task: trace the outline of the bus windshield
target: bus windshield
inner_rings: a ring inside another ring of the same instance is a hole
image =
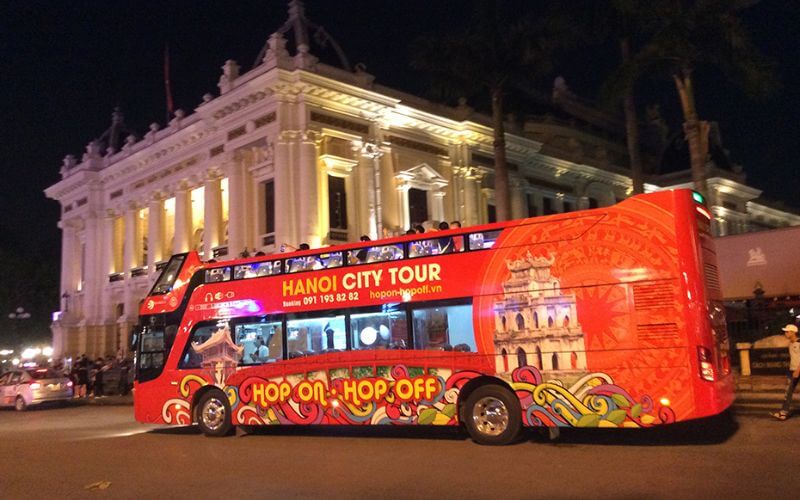
[[[171,291],[180,270],[186,258],[186,254],[182,254],[178,255],[174,255],[168,262],[155,284],[151,292],[151,295],[158,295],[165,294]]]

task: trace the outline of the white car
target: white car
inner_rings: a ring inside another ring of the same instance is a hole
[[[60,402],[69,401],[73,395],[73,382],[68,378],[53,370],[46,368],[34,368],[30,369],[15,369],[0,376],[0,406],[12,406],[18,411],[23,411],[32,405],[48,402]]]

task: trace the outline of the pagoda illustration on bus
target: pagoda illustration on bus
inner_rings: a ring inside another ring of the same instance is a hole
[[[536,366],[546,378],[585,371],[587,367],[583,332],[578,321],[575,295],[562,293],[559,279],[550,272],[556,257],[533,257],[529,250],[524,257],[514,260],[506,259],[506,265],[511,276],[503,284],[504,297],[495,303],[495,324],[494,343],[498,356],[497,373],[508,373],[521,366]]]
[[[191,348],[194,354],[201,357],[200,367],[212,375],[215,386],[222,388],[230,375],[236,372],[243,353],[243,346],[237,346],[232,340],[228,324],[223,322],[209,338],[202,342],[192,344]]]

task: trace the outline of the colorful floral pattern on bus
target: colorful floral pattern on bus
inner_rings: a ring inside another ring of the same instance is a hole
[[[426,374],[422,369],[397,365],[359,368],[325,370],[272,379],[248,377],[239,386],[224,386],[232,411],[232,422],[237,425],[305,424],[333,424],[454,425],[458,423],[457,406],[461,389],[472,379],[481,375],[477,372],[430,369]],[[520,399],[524,425],[536,426],[585,427],[640,427],[673,422],[675,418],[671,408],[655,405],[651,397],[645,396],[638,402],[624,389],[614,384],[610,376],[602,373],[589,373],[572,386],[566,387],[557,380],[545,382],[537,368],[526,366],[515,370],[512,375],[512,387]],[[193,373],[184,377],[179,385],[179,396],[166,402],[162,409],[162,418],[167,423],[190,424],[190,402],[195,391],[212,382]]]
[[[667,208],[642,200],[634,199],[604,212],[602,217],[571,217],[520,226],[505,231],[480,273],[482,281],[474,309],[478,351],[498,353],[497,373],[508,374],[518,367],[531,366],[539,370],[545,381],[560,380],[563,385],[571,387],[595,373],[611,375],[618,384],[642,399],[642,409],[648,405],[647,393],[659,399],[666,397],[680,418],[690,418],[693,411],[693,394],[684,388],[691,386],[684,339],[679,333],[685,329],[685,300],[681,298],[674,218]]]

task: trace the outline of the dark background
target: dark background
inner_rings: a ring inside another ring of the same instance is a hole
[[[176,107],[191,113],[208,91],[216,96],[221,64],[232,58],[248,71],[268,38],[288,17],[286,0],[190,1],[108,1],[7,1],[0,4],[0,252],[0,346],[16,325],[6,316],[20,305],[34,315],[16,330],[45,341],[49,336],[50,313],[58,308],[60,240],[58,203],[44,198],[43,189],[58,182],[62,158],[69,153],[81,158],[87,143],[109,128],[111,111],[119,105],[129,126],[141,137],[151,122],[165,123],[164,49],[169,44],[172,90]],[[697,72],[697,105],[701,118],[719,122],[724,143],[733,162],[743,164],[749,184],[764,191],[764,197],[793,204],[797,183],[794,162],[800,152],[798,114],[800,107],[798,29],[800,17],[797,1],[766,1],[747,10],[743,16],[759,49],[774,62],[783,88],[773,96],[754,101],[713,69]],[[419,35],[447,31],[466,16],[464,1],[406,1],[306,0],[307,17],[321,25],[339,42],[353,65],[362,61],[378,83],[425,96],[428,80],[410,69],[409,43]],[[582,97],[596,99],[602,80],[618,61],[613,47],[578,48],[560,59],[552,76],[563,75],[571,88]],[[672,82],[653,80],[641,83],[638,96],[641,112],[647,103],[659,103],[673,131],[680,125],[678,100]],[[547,95],[552,89],[552,80],[532,83]],[[531,1],[519,4],[534,12],[542,3]],[[483,102],[469,102],[474,108],[483,109]],[[510,110],[521,116],[534,110]]]

